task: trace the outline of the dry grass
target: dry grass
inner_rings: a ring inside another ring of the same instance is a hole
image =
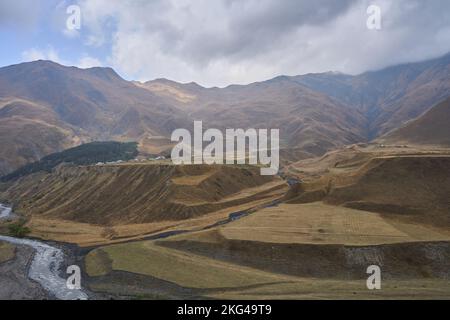
[[[379,214],[342,207],[327,205],[320,202],[306,204],[282,204],[276,207],[266,208],[254,214],[221,228],[220,233],[228,239],[235,239],[275,243],[299,243],[324,244],[369,245],[391,243],[398,243],[414,241],[431,241],[450,240],[450,231],[443,228],[439,229],[424,225],[413,225],[395,220],[394,216],[386,217]]]
[[[353,173],[366,164],[372,159],[386,157],[424,156],[450,156],[450,149],[441,147],[429,146],[419,146],[407,145],[409,146],[384,145],[381,147],[377,144],[369,145],[353,145],[331,151],[321,157],[301,160],[291,164],[283,170],[288,174],[300,177],[305,181],[310,182],[315,180],[323,176],[338,175],[347,175]]]
[[[431,148],[406,146],[387,146],[374,144],[367,146],[352,146],[331,152],[319,159],[315,159],[300,161],[286,169],[286,173],[302,178],[302,184],[288,193],[287,203],[306,203],[316,201],[323,201],[330,204],[379,213],[385,217],[398,222],[422,226],[426,225],[432,230],[450,228],[450,203],[447,198],[450,193],[450,176],[446,173],[450,172],[450,150],[443,148]],[[404,230],[403,226],[399,227]]]
[[[13,202],[17,212],[48,219],[63,220],[107,226],[153,223],[168,221],[181,221],[243,204],[266,197],[274,185],[267,185],[277,180],[279,189],[287,190],[287,185],[277,176],[261,176],[258,167],[246,166],[212,166],[204,165],[180,166],[136,163],[119,165],[80,167],[62,167],[49,174],[30,175],[19,180],[0,196]],[[255,194],[226,199],[250,188]]]
[[[129,224],[107,227],[71,221],[50,219],[43,217],[33,217],[27,225],[32,231],[31,236],[43,239],[77,244],[84,247],[112,244],[117,243],[134,240],[141,240],[146,237],[163,232],[182,230],[197,230],[212,225],[217,222],[227,219],[231,213],[241,211],[251,210],[264,205],[282,197],[285,189],[278,189],[272,190],[273,185],[269,183],[266,196],[262,199],[250,200],[244,203],[213,212],[209,214],[194,218],[180,221],[164,221],[155,223],[133,224]]]
[[[347,299],[448,299],[450,287],[448,281],[436,279],[401,279],[383,278],[381,291],[371,291],[367,289],[364,274],[365,267],[361,266],[362,278],[357,280],[295,276],[274,272],[269,272],[253,267],[213,258],[217,254],[212,251],[207,256],[159,245],[153,241],[142,241],[104,247],[91,252],[85,259],[86,269],[89,275],[93,277],[99,277],[92,289],[105,292],[125,293],[130,295],[142,293],[143,287],[138,288],[132,285],[122,287],[115,282],[113,271],[123,271],[156,279],[167,281],[183,288],[203,290],[201,296],[219,299]],[[194,247],[198,242],[216,243],[221,241],[213,231],[209,231],[174,237],[164,242],[177,242],[189,239]],[[101,280],[104,275],[111,275],[107,280]],[[151,287],[156,292],[160,292],[161,288]]]
[[[160,95],[174,99],[182,103],[189,103],[195,101],[197,97],[196,96],[181,89],[168,84],[153,82],[146,83],[134,82],[137,86],[148,90],[156,94]]]
[[[0,264],[4,262],[8,261],[14,258],[15,256],[15,246],[8,243],[2,242],[0,240]]]
[[[112,261],[109,257],[108,253],[101,249],[96,249],[98,250],[91,251],[88,255],[85,260],[85,264],[86,272],[91,276],[100,276],[109,274],[112,270]]]
[[[110,261],[100,257],[97,249],[86,256],[86,268],[89,276],[95,276],[108,274],[106,270],[125,271],[154,277],[177,284],[184,287],[195,288],[208,288],[237,287],[285,281],[290,277],[279,276],[250,268],[235,265],[208,258],[185,253],[158,246],[150,241],[143,241],[109,246],[100,249],[107,254]]]
[[[336,299],[340,300],[357,299],[371,300],[386,299],[442,299],[446,300],[449,298],[450,286],[447,282],[440,280],[425,280],[403,281],[389,280],[383,281],[381,290],[368,290],[365,285],[365,281],[347,281],[314,279],[299,279],[298,281],[289,283],[277,284],[247,290],[239,289],[211,295],[212,298],[221,299],[231,299],[242,300],[249,299],[253,300],[276,299],[294,300],[297,299],[315,300],[322,299]]]

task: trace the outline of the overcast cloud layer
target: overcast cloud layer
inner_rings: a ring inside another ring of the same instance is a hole
[[[183,82],[194,81],[206,86],[223,86],[233,83],[246,83],[268,79],[282,74],[293,75],[312,72],[337,71],[354,74],[403,62],[411,62],[440,56],[450,51],[450,0],[379,0],[375,1],[361,0],[193,0],[88,0],[56,2],[52,11],[28,9],[23,0],[6,1],[2,0],[0,6],[0,28],[20,20],[30,23],[51,23],[66,40],[79,44],[66,58],[64,50],[67,44],[56,39],[48,38],[22,52],[22,59],[31,60],[35,57],[51,58],[60,62],[87,67],[94,65],[111,66],[128,79],[147,80],[161,77]],[[68,32],[64,28],[67,6],[75,3],[80,4],[82,15],[82,29],[76,32]],[[382,13],[382,30],[370,30],[366,27],[367,9],[372,3],[380,6]],[[51,17],[47,19],[30,16],[29,10]],[[21,26],[16,26],[18,33],[23,32]]]

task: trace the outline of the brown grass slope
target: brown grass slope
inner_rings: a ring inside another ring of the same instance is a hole
[[[328,247],[323,246],[275,245],[243,242],[201,243],[186,241],[174,241],[167,246],[156,243],[147,241],[104,247],[91,251],[85,258],[87,287],[96,292],[104,292],[150,299],[203,299],[207,298],[220,299],[256,300],[275,299],[448,299],[448,271],[440,259],[448,259],[448,244],[432,244],[404,245],[358,248],[338,246]],[[367,290],[366,283],[367,276],[366,271],[367,265],[380,263],[382,262],[383,277],[382,290]]]
[[[382,266],[385,279],[394,279],[429,278],[433,277],[447,279],[450,275],[449,270],[440,262],[449,260],[449,244],[445,242],[426,242],[385,244],[372,246],[362,245],[356,246],[341,244],[325,244],[283,243],[271,242],[270,237],[265,241],[252,241],[237,239],[229,239],[223,236],[219,229],[198,234],[176,236],[168,240],[160,240],[155,243],[165,247],[207,257],[214,257],[214,259],[269,272],[276,274],[284,274],[299,277],[338,279],[365,279],[367,266],[374,264]]]
[[[334,187],[325,198],[328,203],[339,204],[359,209],[384,213],[391,213],[405,215],[410,219],[441,226],[450,226],[450,202],[449,198],[450,190],[450,157],[405,156],[407,157],[397,157],[375,158],[365,165],[356,173],[351,182],[347,182],[343,185]]]
[[[87,135],[82,131],[59,120],[55,112],[48,107],[23,99],[11,98],[13,99],[0,99],[0,146],[0,176],[28,163],[36,161],[48,154],[65,149],[78,144],[88,139]]]
[[[320,158],[303,160],[288,166],[284,171],[284,175],[298,177],[302,182],[290,191],[286,198],[288,203],[298,204],[324,200],[330,204],[347,206],[358,209],[386,214],[393,214],[402,219],[434,225],[440,225],[450,226],[450,204],[448,195],[450,194],[450,150],[443,148],[390,146],[374,145],[360,147],[353,146],[331,152]]]
[[[8,199],[14,203],[16,212],[53,219],[58,219],[104,225],[173,221],[197,217],[207,213],[234,206],[253,200],[264,199],[271,190],[249,192],[247,196],[235,196],[239,192],[279,180],[280,184],[275,184],[272,188],[283,188],[283,183],[279,178],[260,175],[259,168],[247,166],[212,166],[200,165],[186,166],[131,164],[130,165],[77,167],[61,167],[49,174],[42,173],[21,178],[2,194],[2,198]]]
[[[7,173],[23,165],[24,160],[28,162],[37,160],[41,157],[53,152],[60,151],[62,147],[72,147],[81,143],[94,140],[121,140],[142,142],[150,136],[168,136],[174,129],[187,126],[190,122],[184,112],[148,91],[138,87],[132,83],[121,78],[111,68],[99,68],[81,69],[73,67],[67,67],[48,61],[37,61],[0,68],[0,127],[2,139],[12,144],[8,154],[0,156],[0,174]],[[34,153],[33,157],[24,157],[23,152]],[[15,140],[16,134],[20,132],[20,141]],[[47,139],[38,134],[43,132],[47,135]],[[9,131],[12,126],[16,129]]]
[[[392,66],[381,70],[367,72],[354,76],[336,73],[311,74],[293,77],[290,79],[302,84],[316,91],[324,93],[363,113],[367,120],[367,138],[372,139],[399,127],[408,121],[417,118],[436,104],[450,96],[450,53],[441,57],[425,61]]]
[[[447,99],[437,105],[417,119],[409,123],[405,126],[389,134],[381,139],[379,139],[389,143],[403,143],[429,145],[437,145],[450,147],[450,99]]]
[[[272,80],[244,85],[234,85],[224,88],[204,88],[194,84],[182,84],[162,79],[138,85],[169,101],[189,113],[192,118],[204,121],[204,126],[222,129],[229,128],[269,128],[280,129],[281,147],[286,148],[296,148],[310,155],[320,155],[339,146],[365,140],[364,133],[365,119],[358,111],[350,110],[346,105],[284,77],[279,77]],[[171,98],[167,97],[170,92]]]
[[[0,68],[0,97],[18,97],[41,104],[51,109],[60,120],[83,129],[87,131],[95,137],[116,135],[130,136],[134,138],[145,131],[152,133],[156,132],[167,134],[183,123],[176,108],[167,104],[155,95],[148,91],[138,87],[132,83],[123,79],[110,68],[96,68],[82,69],[64,66],[48,61],[37,61]],[[132,127],[128,122],[133,119]]]

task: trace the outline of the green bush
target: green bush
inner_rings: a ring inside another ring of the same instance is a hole
[[[14,237],[21,238],[22,238],[29,234],[32,231],[27,227],[25,225],[26,221],[19,221],[21,222],[14,223],[8,226],[10,235]]]

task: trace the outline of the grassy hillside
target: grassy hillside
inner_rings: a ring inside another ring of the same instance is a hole
[[[450,156],[404,156],[402,157],[385,157],[375,158],[359,169],[353,179],[341,186],[337,185],[326,198],[327,203],[340,204],[353,208],[389,214],[399,214],[411,220],[427,222],[431,224],[443,226],[450,226],[450,203],[448,197],[450,193],[450,178],[447,173],[450,172]]]
[[[219,235],[216,229],[171,238],[167,240],[134,242],[98,248],[90,252],[85,258],[85,269],[89,276],[88,283],[90,290],[150,298],[188,298],[267,299],[301,299],[334,298],[344,299],[411,298],[419,296],[423,298],[441,298],[446,296],[449,288],[448,283],[444,280],[448,272],[442,264],[440,259],[448,260],[448,244],[442,243],[394,244],[390,245],[357,247],[341,245],[323,245],[283,244],[272,242],[273,238],[265,238],[264,242],[235,239],[231,240]],[[383,265],[383,290],[369,291],[366,287],[366,267],[374,263]],[[425,250],[436,254],[428,256]]]
[[[97,68],[81,69],[73,67],[67,67],[48,61],[37,61],[0,68],[0,143],[7,148],[0,149],[0,175],[10,173],[25,164],[38,160],[44,156],[90,141],[135,141],[147,148],[154,142],[146,138],[157,136],[169,136],[173,129],[187,127],[191,122],[185,113],[147,90],[140,88],[131,82],[124,80],[110,68]]]
[[[303,183],[289,193],[288,202],[294,204],[298,204],[324,200],[327,204],[338,205],[388,215],[394,215],[399,219],[413,223],[423,223],[436,226],[450,226],[450,203],[448,199],[450,192],[450,178],[447,174],[450,170],[450,154],[448,149],[433,149],[427,148],[380,145],[374,145],[367,146],[355,146],[332,152],[319,159],[304,160],[289,166],[285,173],[298,177]]]
[[[49,155],[34,163],[28,164],[9,174],[1,178],[2,181],[9,181],[34,173],[41,171],[45,171],[49,172],[61,163],[68,163],[78,165],[85,165],[94,164],[100,162],[106,162],[122,160],[129,160],[134,158],[138,153],[137,148],[137,144],[133,142],[127,143],[112,142],[94,142],[86,144],[60,152]]]
[[[26,164],[34,162],[49,154],[61,151],[79,144],[87,138],[81,133],[77,138],[74,128],[67,126],[61,126],[54,113],[38,103],[33,102],[22,99],[9,98],[5,99],[0,98],[0,146],[0,176],[11,172]]]
[[[446,99],[446,100],[437,105],[422,116],[399,129],[394,131],[382,139],[383,140],[388,143],[399,143],[416,144],[450,146],[450,99]]]
[[[52,172],[26,176],[13,183],[7,191],[1,194],[2,198],[9,199],[15,206],[15,211],[50,218],[105,225],[110,225],[167,221],[178,221],[196,217],[215,211],[270,197],[270,192],[275,189],[285,190],[286,184],[277,176],[261,176],[259,167],[252,166],[200,165],[175,166],[170,164],[150,163],[118,164],[101,166],[61,167]]]

